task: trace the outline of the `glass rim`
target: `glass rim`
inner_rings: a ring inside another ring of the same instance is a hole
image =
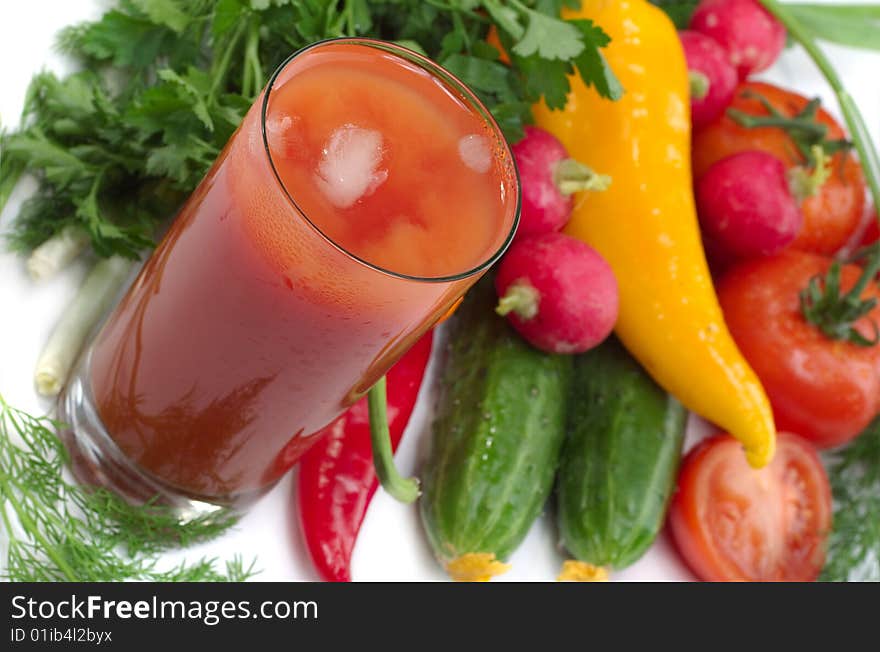
[[[293,208],[321,238],[345,256],[381,274],[404,280],[431,283],[445,283],[467,279],[488,269],[498,261],[513,241],[520,220],[522,199],[519,171],[510,147],[497,122],[476,94],[452,73],[422,54],[392,42],[362,37],[335,37],[314,42],[290,54],[275,70],[266,84],[260,111],[260,127],[264,150],[275,180],[286,198]],[[497,249],[478,265],[463,272],[442,276],[418,276],[394,271],[371,262],[353,253],[325,233],[298,204],[282,180],[278,172],[269,147],[266,123],[269,100],[275,82],[284,69],[296,58],[315,48],[333,43],[347,43],[371,47],[391,53],[419,66],[448,86],[477,111],[499,137],[508,156],[513,172],[516,196],[513,219],[508,233]]]

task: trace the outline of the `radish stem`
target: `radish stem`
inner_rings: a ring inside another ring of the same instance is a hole
[[[699,100],[705,99],[710,90],[711,84],[710,80],[708,76],[698,71],[689,71],[689,84],[691,97],[694,99]]]
[[[554,183],[562,195],[568,196],[578,192],[591,191],[604,191],[611,185],[611,177],[597,173],[584,164],[573,159],[564,159],[556,164],[553,174]]]
[[[507,316],[512,311],[522,319],[529,320],[533,318],[537,315],[540,301],[540,296],[537,290],[527,282],[521,280],[511,284],[504,295],[500,300],[496,308],[496,313],[501,316]]]
[[[128,277],[133,264],[130,260],[117,256],[100,261],[95,265],[76,295],[67,307],[52,333],[36,365],[35,381],[37,392],[46,397],[56,396],[64,385],[80,349],[93,326],[101,317]]]
[[[27,271],[34,280],[42,280],[50,278],[73,261],[85,248],[89,242],[89,238],[86,232],[71,224],[33,250],[26,264]]]

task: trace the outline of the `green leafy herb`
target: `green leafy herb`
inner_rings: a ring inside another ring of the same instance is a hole
[[[0,396],[0,527],[8,541],[5,578],[12,581],[117,581],[135,579],[158,581],[243,581],[254,574],[253,564],[246,566],[238,556],[227,562],[224,570],[218,570],[216,560],[201,559],[193,563],[184,563],[166,570],[156,568],[157,554],[171,547],[186,546],[215,537],[235,523],[233,515],[223,511],[182,524],[171,510],[157,504],[135,508],[105,489],[89,489],[67,482],[61,474],[67,459],[66,450],[54,433],[57,424],[47,418],[37,418],[11,407]]]
[[[97,21],[66,28],[59,37],[60,47],[88,69],[61,79],[47,72],[34,77],[28,92],[21,131],[0,134],[0,210],[22,173],[34,174],[41,184],[37,193],[23,205],[10,237],[12,248],[26,252],[73,224],[87,231],[98,254],[137,257],[202,178],[273,71],[290,53],[317,40],[342,36],[368,36],[404,43],[450,68],[479,94],[511,140],[520,138],[523,125],[531,121],[530,106],[543,96],[552,107],[563,107],[569,87],[567,76],[576,71],[603,96],[618,98],[623,90],[601,54],[609,38],[589,21],[565,21],[558,18],[561,7],[577,5],[569,0],[120,0]],[[484,40],[493,24],[513,58],[511,67],[498,62],[499,52]]]
[[[827,563],[820,578],[826,581],[880,581],[880,419],[876,419],[863,434],[844,450],[827,455],[827,463],[834,501],[834,526],[830,537]]]
[[[556,18],[527,8],[520,3],[516,3],[527,18],[527,27],[513,47],[513,52],[522,57],[529,57],[537,53],[540,58],[547,60],[570,60],[578,56],[586,48],[576,27],[569,22],[561,21]]]

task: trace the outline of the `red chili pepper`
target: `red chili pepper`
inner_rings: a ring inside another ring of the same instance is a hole
[[[369,504],[378,486],[372,455],[368,406],[366,396],[325,428],[319,439],[302,458],[299,464],[296,498],[301,529],[315,568],[325,581],[350,582],[350,561],[355,542]],[[413,410],[432,348],[433,330],[419,340],[387,373],[387,409],[392,448],[396,449]]]

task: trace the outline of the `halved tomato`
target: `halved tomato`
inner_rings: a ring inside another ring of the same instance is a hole
[[[812,445],[794,435],[780,432],[774,462],[759,471],[749,466],[738,442],[728,435],[720,434],[706,439],[688,454],[680,472],[678,490],[670,506],[669,525],[677,548],[694,573],[703,581],[814,581],[824,565],[826,541],[831,525],[831,493],[826,473]]]

